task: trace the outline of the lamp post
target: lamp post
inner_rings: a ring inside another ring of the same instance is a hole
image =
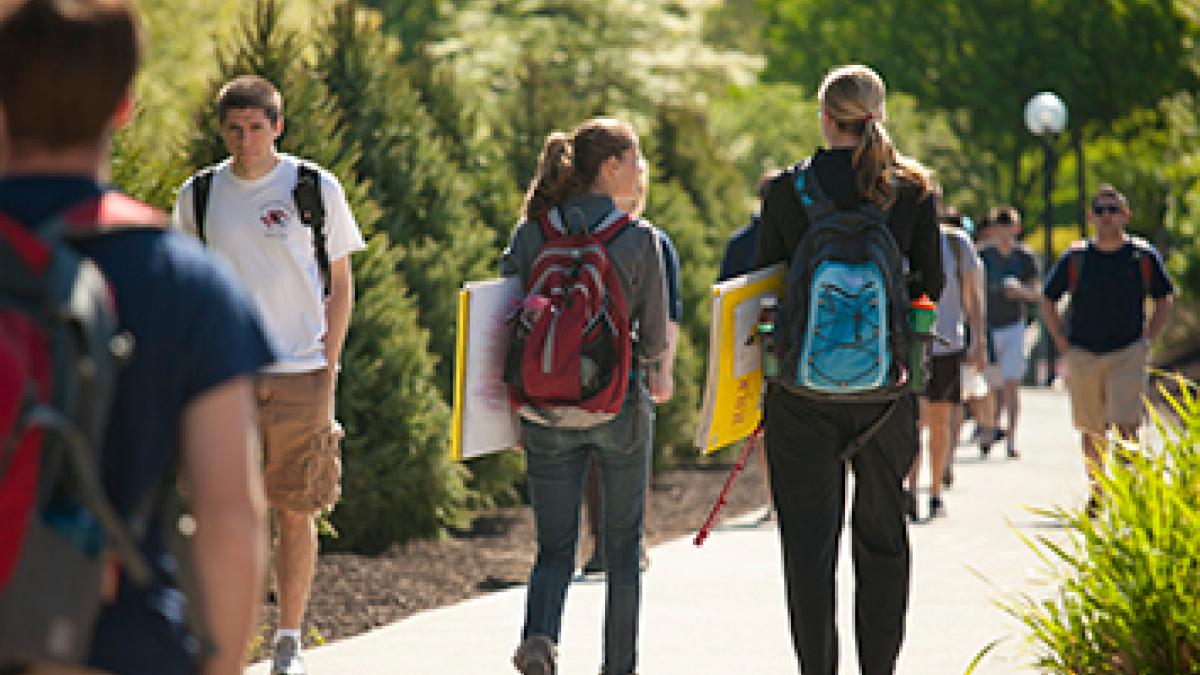
[[[1055,161],[1053,143],[1054,137],[1065,129],[1067,122],[1067,111],[1065,103],[1058,96],[1051,92],[1039,92],[1029,99],[1024,110],[1024,118],[1027,129],[1041,140],[1044,151],[1044,239],[1043,268],[1047,272],[1052,261],[1052,200],[1054,165]],[[1056,350],[1043,318],[1042,331],[1043,356],[1046,369],[1045,385],[1051,384],[1055,376]]]

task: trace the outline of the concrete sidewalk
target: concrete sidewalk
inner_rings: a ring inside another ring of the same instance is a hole
[[[1076,436],[1070,428],[1066,395],[1042,390],[1024,390],[1020,435],[1021,460],[1005,460],[1002,446],[981,461],[975,446],[962,445],[957,450],[956,484],[945,496],[949,517],[912,526],[913,577],[907,637],[897,670],[901,675],[939,675],[964,672],[977,653],[995,639],[1001,642],[985,657],[976,672],[982,675],[1011,675],[1029,671],[1030,652],[1019,626],[994,604],[997,599],[1014,597],[1020,590],[1044,595],[1042,567],[1016,534],[1064,536],[1053,523],[1030,514],[1026,506],[1081,505],[1087,493]],[[650,567],[644,578],[639,671],[647,675],[784,675],[798,672],[787,623],[777,530],[772,524],[757,526],[751,517],[724,523],[701,549],[691,545],[690,537],[653,548]],[[313,675],[501,675],[515,672],[508,663],[521,629],[525,590],[521,587],[427,612],[372,632],[309,651],[305,658]],[[603,581],[578,581],[570,589],[560,650],[560,675],[594,675],[599,670],[603,595]],[[852,572],[847,537],[843,537],[838,599],[843,674],[858,673],[853,638]],[[246,672],[266,675],[266,664],[258,664]],[[924,514],[927,498],[922,493],[920,508]]]

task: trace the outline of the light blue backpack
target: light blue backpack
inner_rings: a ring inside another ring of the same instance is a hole
[[[779,316],[781,368],[780,382],[786,389],[810,397],[837,400],[892,400],[905,390],[909,346],[913,338],[906,314],[908,303],[903,257],[887,223],[887,214],[874,203],[865,202],[854,210],[840,210],[823,191],[810,165],[798,171],[795,186],[797,195],[808,216],[809,227],[797,247],[788,270],[785,297]]]

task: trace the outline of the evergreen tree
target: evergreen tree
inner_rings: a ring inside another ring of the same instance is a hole
[[[415,303],[395,271],[400,251],[390,247],[385,233],[372,235],[367,250],[355,257],[357,297],[339,381],[338,414],[345,426],[343,498],[330,517],[340,536],[329,544],[336,548],[376,554],[396,542],[434,535],[445,525],[464,525],[467,496],[463,467],[449,460],[448,445],[449,413],[433,381],[433,362],[428,353],[428,333],[417,324]]]
[[[500,141],[486,123],[477,97],[472,96],[447,65],[423,55],[419,55],[405,66],[423,105],[433,121],[448,157],[454,161],[460,174],[469,178],[467,203],[479,214],[481,221],[492,228],[499,241],[506,241],[516,220],[523,190],[512,170]]]
[[[322,32],[332,37],[319,48],[320,71],[336,99],[346,125],[347,138],[364,148],[354,171],[371,185],[371,194],[383,208],[382,227],[400,247],[395,262],[416,293],[422,323],[432,334],[430,347],[437,359],[436,381],[440,400],[450,400],[454,359],[457,291],[464,281],[495,277],[499,242],[496,233],[472,206],[472,202],[499,210],[513,192],[504,175],[481,171],[464,177],[448,150],[456,147],[464,162],[469,160],[465,138],[442,138],[408,77],[412,71],[399,68],[395,42],[380,31],[379,17],[372,12],[358,9],[353,1],[337,5],[328,26]],[[470,461],[470,506],[480,508],[514,502],[523,464],[514,452]]]
[[[492,231],[469,205],[468,183],[458,174],[406,74],[398,66],[396,45],[380,31],[378,15],[359,11],[353,1],[338,5],[323,32],[330,37],[318,45],[319,72],[341,113],[348,142],[357,142],[362,151],[354,165],[355,174],[370,182],[372,196],[384,211],[379,226],[403,252],[398,265],[418,299],[422,324],[431,331],[431,349],[438,358],[437,380],[444,399],[449,397],[453,368],[457,292],[464,281],[495,277],[499,246]]]
[[[675,181],[660,181],[656,173],[650,182],[646,217],[670,236],[678,252],[680,261],[680,295],[683,306],[678,347],[674,367],[674,395],[671,401],[657,408],[655,465],[660,468],[678,463],[682,459],[695,457],[693,442],[705,374],[709,319],[709,289],[716,276],[715,268],[704,262],[712,256],[708,253],[702,218],[686,191]]]

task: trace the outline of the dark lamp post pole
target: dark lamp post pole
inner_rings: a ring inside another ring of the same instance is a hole
[[[1053,260],[1053,211],[1052,204],[1055,161],[1053,142],[1054,137],[1065,129],[1067,121],[1067,113],[1066,106],[1060,98],[1051,92],[1040,92],[1028,100],[1024,112],[1025,122],[1029,131],[1040,138],[1044,149],[1044,212],[1043,221],[1044,231],[1043,274],[1048,273]],[[1048,385],[1053,382],[1055,375],[1056,350],[1043,319],[1042,324],[1042,355],[1046,370],[1044,384]]]

